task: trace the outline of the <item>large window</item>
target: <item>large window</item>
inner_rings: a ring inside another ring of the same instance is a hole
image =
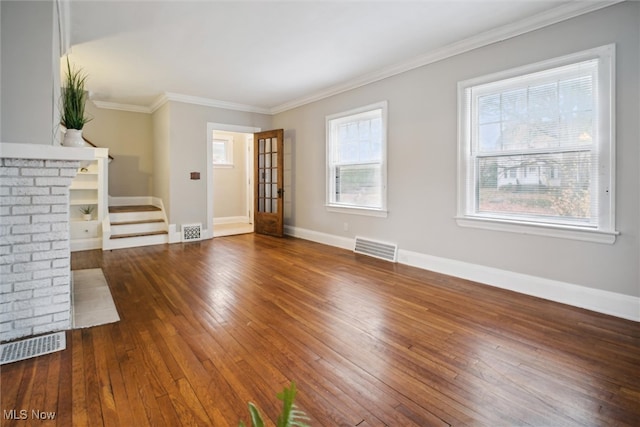
[[[518,69],[459,83],[459,183],[458,224],[463,225],[568,237],[612,243],[615,239],[614,214],[614,152],[612,107],[614,46],[610,45]]]
[[[330,210],[341,210],[349,212],[374,215],[386,215],[386,101],[354,110],[329,116],[326,120],[327,130],[327,204]]]

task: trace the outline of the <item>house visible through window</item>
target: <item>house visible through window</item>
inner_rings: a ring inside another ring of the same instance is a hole
[[[327,204],[330,209],[341,209],[357,213],[379,215],[386,212],[386,101],[376,104],[327,117]]]
[[[603,240],[611,240],[615,233],[613,210],[613,187],[614,181],[612,124],[613,46],[605,46],[554,60],[459,83],[460,120],[458,221],[461,225],[486,227],[490,223],[507,225],[532,226],[531,232],[540,232],[540,226],[550,229],[593,232],[607,235]]]

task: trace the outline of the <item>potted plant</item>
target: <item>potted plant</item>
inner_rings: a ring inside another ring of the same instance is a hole
[[[85,84],[87,77],[80,69],[72,69],[67,56],[67,67],[65,81],[62,90],[62,100],[61,123],[66,129],[62,145],[67,146],[86,146],[82,137],[82,129],[87,122],[92,120],[85,115],[85,103],[86,99]]]
[[[87,206],[83,206],[79,209],[82,214],[85,221],[90,221],[92,218],[92,214],[94,210],[94,206],[88,205]]]

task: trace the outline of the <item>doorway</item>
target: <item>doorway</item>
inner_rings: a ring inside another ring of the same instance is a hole
[[[207,183],[208,191],[207,210],[209,222],[208,227],[212,232],[211,237],[217,237],[254,232],[253,169],[253,139],[254,133],[260,131],[260,128],[212,123],[207,123],[207,130]]]

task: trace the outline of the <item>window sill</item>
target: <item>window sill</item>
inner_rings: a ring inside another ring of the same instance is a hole
[[[221,164],[223,163],[218,164],[214,163],[213,166],[215,168],[234,168],[234,164]]]
[[[458,225],[462,227],[478,228],[487,230],[512,232],[522,234],[543,236],[576,240],[607,244],[613,244],[620,232],[614,231],[607,231],[568,226],[555,225],[520,222],[496,219],[492,219],[466,216],[459,216],[455,218]]]
[[[339,205],[325,205],[328,212],[344,213],[349,214],[361,215],[366,216],[380,217],[387,218],[388,211],[382,209],[378,209],[355,207],[350,207]]]

